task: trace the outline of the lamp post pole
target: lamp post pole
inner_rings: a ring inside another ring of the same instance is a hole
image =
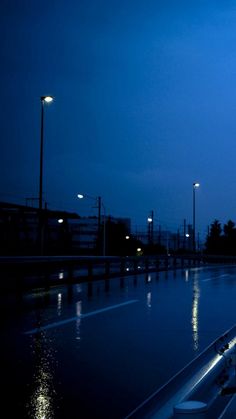
[[[99,195],[97,199],[98,209],[98,247],[100,250],[101,246],[101,204],[102,206],[101,198]]]
[[[196,240],[195,235],[196,235],[195,231],[196,227],[196,212],[195,205],[196,207],[195,200],[196,202],[195,195],[195,191],[200,185],[200,184],[196,182],[194,183],[193,184],[193,250],[195,254],[196,248]]]
[[[40,213],[42,210],[42,204],[43,178],[43,148],[44,130],[44,100],[41,96],[41,132],[40,151],[40,170],[39,189],[39,207]]]
[[[153,227],[154,220],[154,213],[155,212],[151,211],[151,215],[149,216],[147,220],[148,222],[148,239],[149,245],[152,245],[153,243],[153,236],[154,226]]]
[[[41,96],[41,126],[40,147],[40,166],[39,187],[39,233],[40,251],[42,255],[43,253],[43,219],[42,215],[43,199],[43,165],[44,133],[44,105],[45,103],[49,103],[53,101],[53,97],[51,96]]]
[[[40,151],[40,170],[39,189],[39,210],[42,210],[43,194],[43,157],[44,139],[44,105],[45,103],[49,103],[53,101],[53,97],[51,96],[41,96],[41,132]]]
[[[101,204],[103,208],[103,249],[102,253],[104,257],[106,254],[106,213],[105,208],[102,202]]]
[[[98,196],[97,200],[98,206],[98,241],[99,251],[103,254],[101,255],[105,256],[106,250],[106,234],[105,230],[106,226],[106,217],[105,208],[102,202],[102,200],[101,196]],[[101,210],[103,207],[103,233],[102,235],[101,226]],[[101,244],[102,242],[102,246]]]

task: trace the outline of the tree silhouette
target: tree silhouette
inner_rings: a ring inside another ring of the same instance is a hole
[[[206,245],[206,252],[212,254],[221,254],[222,244],[222,232],[221,223],[217,220],[216,220],[211,224],[210,228],[210,232],[207,238]]]
[[[229,220],[224,226],[224,233],[226,237],[232,237],[235,233],[235,223],[231,220]]]
[[[206,253],[213,254],[232,255],[236,255],[236,230],[235,223],[230,219],[224,226],[222,231],[220,222],[216,219],[211,225],[209,234],[206,241]]]
[[[224,252],[225,254],[229,254],[231,255],[236,254],[236,232],[235,223],[231,220],[229,220],[224,226]]]

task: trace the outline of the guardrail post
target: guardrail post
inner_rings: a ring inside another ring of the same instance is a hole
[[[50,268],[49,266],[45,266],[45,270],[43,276],[44,289],[47,290],[51,289],[50,288]],[[42,270],[43,272],[43,269]]]
[[[92,279],[93,275],[93,264],[90,260],[88,263],[88,275],[89,279]]]
[[[14,279],[10,277],[8,278],[7,279],[11,281],[6,281],[9,283],[14,284],[13,287],[14,290],[15,288],[18,296],[22,296],[22,294],[24,290],[25,284],[23,271],[19,270],[19,276],[14,277]],[[6,276],[4,274],[5,280],[6,278]]]
[[[168,271],[169,263],[169,258],[167,255],[165,258],[165,267]]]
[[[87,296],[90,297],[92,297],[93,293],[93,283],[92,282],[88,282],[87,292]]]
[[[137,259],[134,259],[133,264],[133,269],[135,274],[137,274],[138,268],[137,269],[138,264],[137,263]]]
[[[120,267],[120,274],[123,275],[124,275],[125,271],[125,262],[124,258],[121,258]]]
[[[70,265],[69,264],[67,272],[68,276],[68,283],[72,283],[73,281],[73,267]]]
[[[108,259],[105,263],[105,276],[108,277],[109,277],[110,273],[110,262]]]

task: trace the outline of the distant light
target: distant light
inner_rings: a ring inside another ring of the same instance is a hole
[[[187,238],[191,237],[190,236],[190,234],[186,233],[185,236]]]
[[[198,182],[194,183],[193,184],[194,189],[195,188],[199,188],[200,187],[200,183],[196,183]]]
[[[83,199],[84,197],[84,195],[82,194],[77,194],[77,196],[79,199]]]
[[[61,224],[65,221],[62,219],[58,219],[58,223]]]
[[[41,99],[42,101],[48,103],[50,103],[55,99],[51,96],[42,96]]]
[[[151,217],[148,217],[147,221],[150,223],[153,221]]]
[[[137,248],[137,252],[141,252],[142,249],[141,248]]]
[[[126,237],[126,240],[130,239],[130,236],[128,235],[126,235],[125,239]]]

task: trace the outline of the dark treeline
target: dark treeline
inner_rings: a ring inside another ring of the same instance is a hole
[[[105,235],[106,237],[105,241],[106,243],[106,255],[131,256],[138,255],[161,254],[166,253],[166,247],[159,244],[149,243],[145,244],[134,236],[130,232],[125,225],[121,222],[115,223],[108,219],[105,229],[106,233]],[[140,249],[140,251],[137,250]]]
[[[231,219],[222,227],[221,223],[217,220],[216,220],[211,224],[209,233],[207,237],[206,244],[206,253],[213,254],[236,255],[236,229],[235,224]]]

